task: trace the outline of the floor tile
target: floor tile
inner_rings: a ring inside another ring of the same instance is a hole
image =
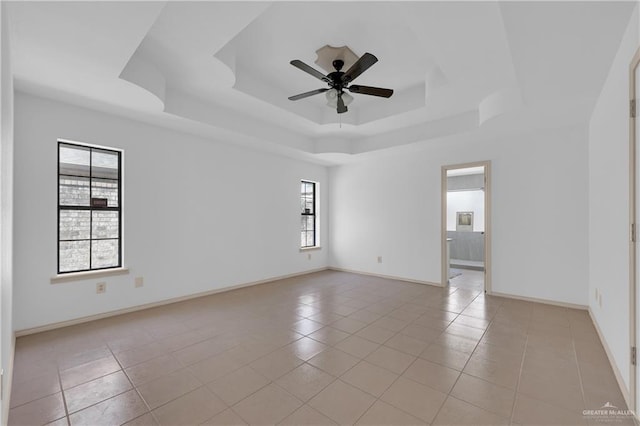
[[[446,398],[446,394],[437,391],[433,389],[408,379],[401,377],[393,383],[389,389],[382,395],[381,400],[411,415],[420,419],[425,422],[430,423],[435,417]]]
[[[243,426],[248,424],[231,409],[230,408],[216,415],[202,424],[202,425],[213,426]]]
[[[361,426],[374,425],[387,426],[391,425],[398,426],[406,426],[426,424],[425,422],[382,401],[378,400],[370,407],[364,415],[360,418],[356,424]]]
[[[102,425],[119,425],[136,418],[148,412],[148,408],[135,390],[131,390],[111,398],[70,415],[69,419],[72,426],[79,425],[93,426]]]
[[[403,374],[403,377],[410,379],[439,391],[447,394],[451,391],[461,372],[423,359],[417,358]]]
[[[188,367],[189,371],[203,383],[207,383],[217,379],[237,369],[241,368],[243,364],[240,359],[228,352],[223,352],[194,364]]]
[[[406,335],[411,337],[422,341],[429,344],[433,342],[442,332],[434,329],[419,325],[414,323],[409,325],[399,332],[401,334]]]
[[[137,388],[145,401],[152,410],[193,390],[201,386],[202,383],[194,377],[192,373],[186,369],[182,369],[143,384]]]
[[[68,417],[62,417],[62,418],[55,420],[46,424],[45,426],[69,426],[69,422],[67,418]]]
[[[182,368],[182,366],[175,358],[170,355],[162,355],[162,356],[145,361],[125,369],[125,372],[133,384],[137,386],[165,375]]]
[[[333,425],[337,424],[329,418],[307,405],[303,405],[292,414],[283,420],[279,425],[286,426],[309,425]]]
[[[386,346],[414,356],[417,356],[423,352],[427,348],[428,344],[422,340],[416,339],[407,335],[402,334],[398,333],[383,344]]]
[[[59,371],[62,371],[81,365],[89,363],[112,355],[111,350],[106,346],[101,346],[96,348],[78,351],[74,353],[64,355],[60,354],[58,360]]]
[[[350,334],[341,330],[328,326],[314,332],[310,334],[308,337],[326,344],[329,345],[334,345],[346,338],[350,336]]]
[[[367,361],[391,371],[397,374],[402,374],[407,367],[416,359],[416,357],[385,346],[381,346],[364,359]]]
[[[581,425],[589,425],[589,418],[582,415],[582,411],[574,410],[567,410],[526,396],[518,393],[515,402],[513,416],[513,421],[522,426],[534,426]]]
[[[368,325],[367,323],[353,319],[353,318],[346,317],[335,322],[331,324],[331,327],[342,331],[348,333],[354,333]]]
[[[470,338],[444,333],[434,340],[434,343],[460,352],[471,354],[474,350],[477,344],[477,340],[471,339]]]
[[[61,392],[33,401],[10,410],[8,425],[42,425],[65,416],[65,410]]]
[[[249,366],[246,366],[229,374],[208,384],[208,388],[224,401],[228,405],[230,406],[250,395],[256,391],[269,384],[270,380],[260,374]]]
[[[124,351],[118,352],[115,356],[122,367],[126,369],[127,368],[160,356],[164,355],[169,352],[161,343],[156,341],[143,346]]]
[[[60,371],[60,377],[63,389],[67,389],[117,371],[122,368],[111,354],[107,357],[103,358]]]
[[[303,319],[298,321],[292,325],[291,329],[292,329],[299,333],[303,335],[307,335],[312,333],[324,327],[324,324],[308,319]]]
[[[131,384],[126,376],[122,371],[105,376],[69,389],[64,390],[64,393],[67,407],[70,414],[124,392],[132,388]]]
[[[243,420],[249,424],[274,424],[280,422],[291,414],[301,406],[302,402],[275,384],[270,384],[248,397],[238,403],[232,407],[233,411],[239,415]]]
[[[352,335],[336,344],[335,348],[354,356],[358,358],[364,358],[380,346],[380,345],[369,340],[363,338],[356,335]]]
[[[362,361],[342,375],[340,379],[347,383],[352,385],[378,398],[399,376],[394,373],[365,361]]]
[[[286,349],[281,349],[257,360],[250,364],[251,367],[258,372],[271,380],[275,380],[292,370],[304,362],[303,360],[297,357],[288,350]]]
[[[534,398],[540,400],[568,409],[581,411],[586,408],[584,404],[581,386],[578,378],[572,379],[568,379],[565,374],[561,373],[553,374],[547,374],[537,371],[522,371],[518,388],[518,392]]]
[[[329,347],[327,345],[317,341],[308,337],[304,337],[291,343],[284,348],[286,350],[290,350],[292,354],[296,356],[296,357],[305,361],[311,358]]]
[[[312,399],[307,403],[312,407],[339,424],[354,424],[363,413],[375,402],[375,398],[368,394],[354,387],[339,380],[337,380],[330,385]]]
[[[158,424],[153,416],[150,412],[145,414],[144,414],[124,424],[126,426],[157,426]]]
[[[464,368],[465,373],[482,379],[495,384],[515,390],[520,376],[520,363],[510,363],[504,360],[494,360],[481,357],[474,354],[467,363]]]
[[[336,349],[331,348],[322,352],[309,360],[308,363],[334,376],[339,376],[358,363],[360,359]]]
[[[380,327],[391,330],[391,331],[398,332],[404,328],[409,325],[409,321],[402,320],[388,316],[379,319],[372,324],[372,325]]]
[[[276,383],[293,395],[303,401],[307,401],[335,380],[335,377],[309,364],[304,363],[278,379]]]
[[[473,426],[477,425],[498,426],[509,426],[509,420],[500,417],[494,414],[468,403],[449,396],[440,410],[432,425],[436,426],[463,425]]]
[[[463,373],[455,385],[451,392],[451,396],[477,406],[504,418],[510,418],[515,394],[514,390],[502,387],[468,375]]]
[[[12,408],[41,398],[50,395],[60,392],[60,382],[58,374],[56,372],[52,372],[21,382],[14,382],[12,385],[10,403]]]
[[[382,344],[392,337],[396,332],[373,324],[365,327],[358,331],[356,334],[358,336],[379,344]]]
[[[461,371],[462,371],[471,355],[467,353],[462,352],[446,347],[435,344],[432,344],[423,351],[418,357]]]
[[[199,342],[182,349],[178,350],[172,354],[181,364],[186,366],[194,364],[219,354],[232,347],[233,345],[225,341],[218,340],[214,338]]]
[[[382,317],[382,315],[363,309],[355,312],[350,315],[349,314],[349,318],[357,320],[365,323],[370,324]]]
[[[159,424],[168,426],[200,424],[215,415],[225,410],[228,406],[205,387],[201,387],[155,409],[152,413]]]

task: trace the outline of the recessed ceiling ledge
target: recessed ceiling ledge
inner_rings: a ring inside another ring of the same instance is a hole
[[[166,80],[164,76],[157,67],[150,62],[142,58],[140,54],[136,51],[122,71],[119,77],[124,80],[136,85],[144,89],[158,98],[164,106],[166,94]]]
[[[353,155],[351,140],[346,139],[342,138],[328,137],[324,137],[322,138],[318,138],[314,140],[314,153],[319,154],[336,153]]]
[[[229,87],[233,87],[236,83],[236,53],[234,47],[227,45],[213,55],[213,59],[218,61],[222,65],[226,67],[229,70],[231,79],[229,78],[230,82]]]
[[[519,88],[507,88],[496,91],[484,98],[480,103],[478,107],[478,111],[479,125],[481,125],[489,120],[509,112],[517,110],[523,107],[524,105],[522,94]]]

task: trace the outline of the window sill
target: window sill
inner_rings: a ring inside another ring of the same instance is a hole
[[[309,247],[299,248],[300,252],[312,251],[316,250],[320,250],[323,248],[320,246],[312,246],[314,247]]]
[[[78,272],[62,274],[58,274],[50,279],[50,284],[55,284],[67,282],[84,280],[112,276],[120,275],[124,275],[129,273],[129,269],[125,267],[117,268],[101,270]]]

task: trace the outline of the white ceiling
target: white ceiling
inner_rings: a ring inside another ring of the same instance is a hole
[[[206,136],[325,164],[335,164],[443,138],[489,137],[519,131],[587,122],[636,2],[365,2],[10,2],[13,65],[18,89]],[[380,60],[357,80],[358,84],[392,88],[396,91],[390,100],[356,94],[347,114],[338,115],[327,106],[323,95],[292,102],[286,97],[322,87],[324,83],[289,65],[290,60],[299,59],[317,68],[315,51],[327,44],[334,46],[348,45],[358,56],[370,51]]]

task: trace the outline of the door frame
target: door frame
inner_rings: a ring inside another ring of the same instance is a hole
[[[484,247],[485,251],[484,270],[484,292],[491,295],[492,289],[492,284],[491,227],[491,160],[485,161],[481,161],[449,165],[443,165],[441,169],[441,285],[444,287],[448,284],[446,252],[447,248],[447,188],[447,172],[451,170],[475,167],[484,167],[484,226],[485,230]]]
[[[636,104],[635,110],[635,114],[629,114],[629,234],[629,317],[630,325],[629,330],[630,348],[637,348],[637,329],[636,325],[637,311],[637,292],[636,288],[637,284],[637,261],[636,257],[637,253],[636,243],[637,227],[637,200],[638,202],[636,178],[638,173],[637,169],[636,154],[638,149],[636,145],[636,119],[638,108]],[[637,83],[635,77],[636,69],[640,63],[640,47],[634,55],[630,64],[629,73],[629,104],[631,113],[631,103],[635,101]],[[630,356],[629,361],[630,368],[629,393],[629,408],[634,411],[636,410],[637,375],[637,368]]]

